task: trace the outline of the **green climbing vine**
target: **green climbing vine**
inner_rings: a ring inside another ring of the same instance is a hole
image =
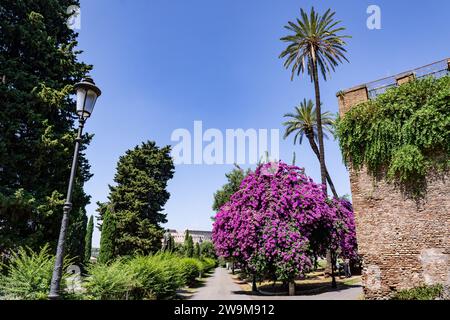
[[[375,99],[360,104],[354,107],[336,122],[336,131],[346,166],[350,164],[357,170],[364,166],[375,176],[384,175],[390,182],[398,182],[409,189],[421,186],[419,182],[423,182],[427,173],[431,170],[445,170],[449,168],[450,162],[450,75],[439,79],[428,78],[411,82],[389,90]]]

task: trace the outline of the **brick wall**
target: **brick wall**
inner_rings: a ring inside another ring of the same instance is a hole
[[[382,180],[377,181],[364,170],[359,171],[351,170],[350,175],[353,202],[355,213],[357,236],[359,251],[363,258],[363,279],[364,291],[366,298],[370,299],[387,297],[398,289],[405,289],[424,284],[433,284],[437,283],[450,284],[450,196],[450,177],[428,177],[428,181],[426,198],[419,203],[414,200],[405,197],[397,187]]]
[[[363,259],[363,271],[362,275],[365,299],[378,299],[387,298],[396,291],[422,285],[439,283],[450,285],[450,175],[440,176],[429,175],[427,179],[427,192],[425,198],[418,202],[406,197],[394,184],[388,184],[384,179],[375,179],[364,170],[356,171],[350,168],[350,179],[359,251]],[[339,108],[341,117],[354,105],[367,100],[367,90],[365,85],[338,93]],[[400,84],[414,78],[409,76],[398,80]]]
[[[338,94],[339,113],[341,117],[354,105],[368,100],[368,92],[366,86],[360,86],[352,88]]]

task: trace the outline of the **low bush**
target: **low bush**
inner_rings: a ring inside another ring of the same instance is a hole
[[[207,272],[216,267],[217,263],[218,262],[214,259],[210,258],[205,258],[201,259],[201,261],[203,264],[204,273],[205,272]]]
[[[198,259],[192,258],[182,258],[180,261],[181,266],[182,274],[184,278],[186,285],[191,285],[195,282],[196,278],[200,276],[200,272],[202,271],[203,267]]]
[[[393,300],[434,300],[439,297],[440,297],[444,290],[442,285],[435,285],[431,286],[424,286],[418,287],[411,289],[406,290],[402,290],[398,292],[394,295]]]
[[[19,248],[17,252],[13,252],[7,264],[0,265],[4,275],[0,274],[0,294],[4,299],[25,300],[38,300],[47,299],[49,292],[54,264],[54,257],[49,252],[49,245],[44,245],[38,253],[33,251],[29,248]],[[64,272],[61,284],[61,289],[65,290],[65,281],[68,275]],[[66,264],[63,270],[65,270],[67,265],[71,263],[70,259],[66,259]]]
[[[96,264],[89,267],[88,271],[89,275],[86,279],[85,284],[88,299],[101,300],[122,300],[129,299],[129,294],[136,286],[136,278],[133,270],[130,269],[127,263],[121,260],[117,260],[109,264]]]
[[[193,258],[182,258],[175,254],[167,253],[160,253],[150,256],[139,256],[123,260],[116,261],[108,265],[100,264],[92,266],[89,270],[89,275],[86,280],[85,285],[89,299],[95,299],[108,300],[115,299],[143,300],[152,299],[165,299],[174,297],[178,289],[186,285],[192,285],[201,274],[210,270],[215,267],[215,259],[206,258],[201,260]]]
[[[139,300],[146,299],[162,299],[171,297],[175,295],[177,289],[183,286],[185,282],[182,274],[182,270],[181,266],[171,254],[158,254],[153,256],[142,256],[131,259],[127,264],[127,267],[134,273],[136,280],[136,286],[132,289],[131,299]]]

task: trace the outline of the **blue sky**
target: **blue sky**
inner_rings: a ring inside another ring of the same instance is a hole
[[[300,8],[309,9],[313,4],[321,13],[330,6],[347,29],[346,33],[352,36],[347,45],[349,62],[341,65],[326,83],[321,83],[323,108],[334,113],[338,111],[336,91],[397,73],[449,57],[450,32],[444,26],[450,11],[450,2],[433,0],[420,4],[405,0],[387,1],[363,1],[224,0],[81,0],[81,29],[79,33],[79,48],[84,50],[81,60],[94,65],[92,75],[103,92],[92,117],[87,124],[87,130],[96,135],[87,152],[94,176],[86,185],[86,192],[92,196],[92,204],[88,206],[88,215],[95,214],[95,201],[105,201],[108,194],[108,184],[112,183],[118,158],[128,149],[146,140],[155,140],[159,146],[171,144],[171,133],[178,128],[186,128],[192,132],[194,120],[202,120],[204,128],[217,128],[221,130],[241,128],[282,128],[283,114],[288,112],[304,98],[313,98],[313,89],[307,77],[301,77],[291,82],[289,71],[285,70],[278,56],[285,45],[278,39],[287,33],[282,26],[299,15]],[[165,208],[169,221],[166,228],[211,230],[212,195],[225,181],[224,174],[232,169],[231,165],[179,165],[168,187],[171,197]],[[280,159],[291,162],[293,150],[297,155],[297,164],[316,180],[320,180],[319,166],[308,145],[293,146],[293,140],[280,141]],[[327,164],[339,194],[350,194],[348,174],[342,160],[337,142],[331,140],[326,142],[326,156]],[[366,8],[373,3],[381,8],[382,30],[368,30]],[[95,230],[93,245],[98,247],[99,233]]]

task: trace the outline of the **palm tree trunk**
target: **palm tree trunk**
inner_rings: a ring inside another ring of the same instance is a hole
[[[321,109],[320,92],[318,74],[316,55],[315,49],[313,47],[312,54],[312,71],[315,90],[316,110],[317,131],[318,135],[319,151],[319,158],[321,173],[321,182],[325,187],[325,195],[327,195],[326,180],[326,176],[325,155],[324,148],[323,133],[321,113]]]
[[[313,151],[316,155],[319,161],[320,161],[320,153],[318,148],[311,133],[306,133],[306,135],[309,141],[311,147]],[[334,197],[337,198],[339,198],[334,185],[327,169],[325,165],[326,177],[326,178],[331,189]]]

